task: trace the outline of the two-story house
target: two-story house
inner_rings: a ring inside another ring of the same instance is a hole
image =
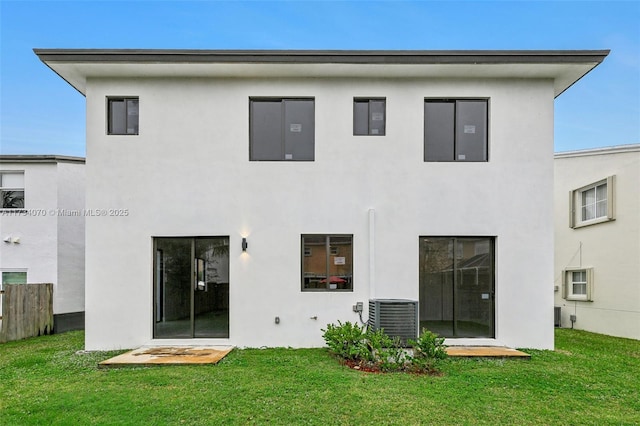
[[[38,58],[87,98],[87,207],[104,213],[86,221],[86,349],[128,348],[146,344],[218,344],[308,347],[323,345],[322,329],[331,322],[367,320],[370,301],[418,301],[417,323],[446,336],[448,344],[499,345],[536,348],[553,348],[553,100],[604,60],[609,51],[255,51],[35,49]]]
[[[0,155],[0,193],[1,197],[0,214],[0,273],[3,284],[53,283],[54,328],[56,332],[84,328],[84,283],[85,215],[84,211],[85,193],[85,159],[80,157],[45,155]]]
[[[558,312],[557,325],[628,338],[640,339],[640,144],[609,147],[557,153],[554,160],[555,180],[555,301]]]

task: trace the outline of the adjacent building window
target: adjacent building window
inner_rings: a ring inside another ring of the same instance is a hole
[[[610,221],[615,219],[614,214],[614,201],[615,175],[570,192],[570,227],[575,228]]]
[[[314,139],[315,135],[314,124],[314,100],[309,98],[296,99],[251,98],[250,103],[250,161],[314,161]]]
[[[568,268],[563,271],[563,298],[568,300],[583,301],[592,301],[593,274],[593,268]]]
[[[139,99],[136,97],[122,97],[118,98],[112,97],[108,99],[108,135],[137,135],[139,132]]]
[[[302,235],[301,239],[302,253],[302,291],[353,291],[353,286],[352,278],[353,268],[353,235]]]
[[[386,111],[386,100],[383,98],[354,98],[354,135],[385,135]]]
[[[2,284],[27,284],[27,271],[2,271]]]
[[[424,162],[450,162],[454,161],[483,162],[488,160],[488,139],[487,135],[488,121],[488,101],[479,99],[452,100],[448,99],[425,99],[424,118],[425,131],[424,140]]]
[[[2,202],[1,209],[17,209],[24,208],[24,172],[8,172],[4,171],[0,173],[0,194]]]

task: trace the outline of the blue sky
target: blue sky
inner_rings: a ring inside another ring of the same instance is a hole
[[[36,154],[85,155],[85,98],[39,61],[32,48],[146,48],[231,49],[425,49],[612,49],[606,61],[555,100],[555,150],[560,151],[636,143],[640,143],[640,1],[446,1],[151,1],[0,1],[0,154]]]

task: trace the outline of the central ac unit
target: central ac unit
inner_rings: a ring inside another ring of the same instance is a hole
[[[419,332],[419,301],[400,299],[371,299],[369,302],[369,313],[368,326],[374,330],[383,329],[385,333],[392,338],[399,337],[402,343],[406,345],[408,339],[417,339]]]

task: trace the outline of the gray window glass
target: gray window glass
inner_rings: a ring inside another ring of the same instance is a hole
[[[108,101],[108,134],[113,135],[137,135],[139,132],[139,102],[138,98],[110,98]]]
[[[385,135],[386,129],[386,99],[364,99],[356,98],[354,101],[354,135]]]
[[[424,161],[487,161],[488,157],[487,150],[488,145],[487,138],[487,100],[425,100],[425,124]]]
[[[250,99],[250,161],[314,161],[314,142],[315,135],[314,110],[314,99]]]

